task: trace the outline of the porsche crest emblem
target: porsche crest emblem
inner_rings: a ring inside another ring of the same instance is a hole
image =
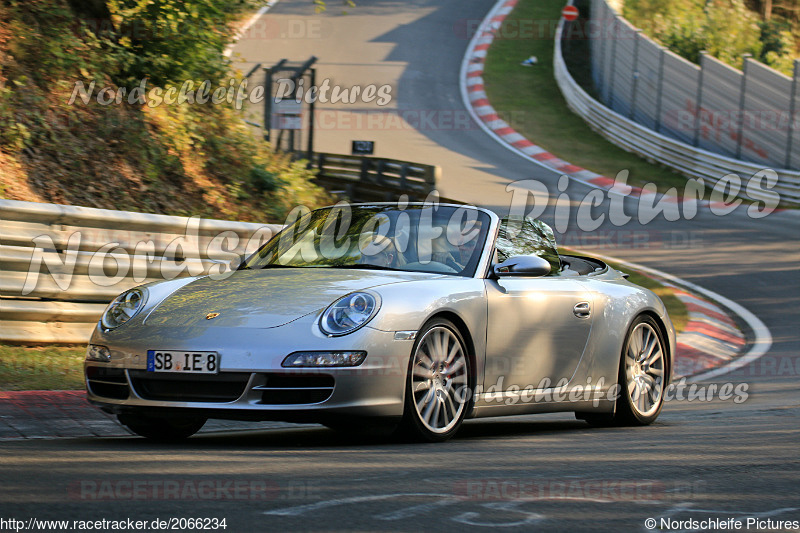
[[[205,316],[206,320],[211,320],[218,317],[220,314],[221,313],[214,312],[213,313],[209,313]]]

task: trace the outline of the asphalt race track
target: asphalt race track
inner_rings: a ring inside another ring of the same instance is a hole
[[[773,530],[780,520],[794,521],[782,530],[800,530],[800,393],[797,382],[800,371],[800,216],[790,210],[754,220],[740,210],[722,217],[703,210],[691,220],[611,223],[608,216],[597,230],[582,233],[573,217],[557,217],[551,207],[541,216],[548,224],[570,222],[560,241],[584,251],[622,258],[678,276],[740,304],[764,322],[772,337],[771,349],[752,364],[700,384],[746,384],[746,401],[671,401],[653,426],[633,429],[594,429],[566,414],[468,421],[454,440],[436,445],[403,444],[376,437],[345,437],[321,427],[202,434],[180,445],[158,445],[136,438],[0,441],[0,516],[19,519],[96,520],[195,518],[226,518],[227,531],[420,531],[483,531],[502,526],[503,531],[648,531],[646,519],[697,520],[742,521],[742,530]],[[538,180],[557,196],[558,174],[533,164],[496,143],[472,122],[461,122],[467,113],[460,98],[458,72],[468,41],[465,27],[482,19],[493,3],[481,0],[362,0],[343,17],[330,1],[328,14],[314,15],[309,1],[285,0],[272,7],[234,49],[242,66],[319,56],[317,78],[344,85],[391,84],[393,99],[389,104],[319,104],[326,118],[317,133],[317,150],[348,153],[351,139],[376,140],[376,155],[442,165],[441,194],[507,212],[512,200],[505,186],[519,180]],[[403,112],[412,125],[400,126],[368,116],[382,109]],[[574,204],[592,189],[572,182],[567,191]],[[683,522],[665,530],[699,530],[702,525]],[[635,214],[637,200],[628,198],[624,207]],[[608,201],[595,212],[608,212]]]

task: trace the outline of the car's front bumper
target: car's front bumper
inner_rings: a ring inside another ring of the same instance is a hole
[[[148,327],[108,332],[97,330],[90,342],[110,348],[111,362],[86,361],[85,366],[89,401],[109,412],[142,411],[189,411],[211,418],[240,418],[256,420],[324,420],[331,417],[352,416],[398,417],[403,414],[404,388],[413,340],[395,340],[395,333],[365,327],[347,336],[330,338],[314,332],[313,318],[307,317],[280,327],[268,329],[195,327],[191,328],[162,328]],[[214,351],[220,355],[219,373],[211,376],[147,372],[147,350],[196,351]],[[333,351],[338,350],[365,350],[368,356],[359,367],[302,368],[283,368],[280,363],[291,353],[297,351]]]

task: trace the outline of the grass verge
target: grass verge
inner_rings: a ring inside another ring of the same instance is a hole
[[[37,390],[75,390],[84,388],[82,365],[86,351],[85,346],[75,346],[57,345],[38,347],[31,347],[11,345],[0,345],[0,391]]]
[[[521,134],[562,159],[611,178],[624,168],[630,171],[628,184],[641,186],[649,182],[655,183],[661,192],[674,185],[680,192],[687,181],[685,177],[669,169],[649,162],[612,144],[590,128],[583,120],[569,109],[555,81],[552,64],[555,24],[564,5],[564,0],[521,0],[504,22],[488,52],[483,77],[488,98],[499,115]],[[588,79],[589,43],[586,39],[569,42],[569,50],[564,49],[570,65],[578,68],[572,70],[577,82],[585,86]],[[538,57],[538,63],[530,68],[519,64],[531,55]],[[523,32],[522,28],[537,28],[536,32]]]

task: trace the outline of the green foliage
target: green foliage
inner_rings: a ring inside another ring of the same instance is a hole
[[[277,189],[280,182],[277,174],[259,166],[255,166],[251,169],[250,176],[250,183],[254,189],[260,192],[271,192]]]
[[[646,0],[630,0],[625,3],[624,16],[634,24],[678,54],[694,62],[698,62],[700,51],[705,50],[718,59],[740,65],[742,54],[749,53],[757,57],[760,51],[759,30],[756,17],[748,11],[740,0],[719,0],[707,3],[701,0],[650,1]]]
[[[128,104],[100,105],[96,101],[68,103],[77,82],[115,89],[121,85],[139,85],[139,76],[148,76],[147,89],[191,81],[209,80],[214,87],[242,80],[230,72],[222,51],[233,35],[231,22],[262,0],[110,0],[106,1],[66,0],[0,1],[0,163],[15,161],[16,184],[4,175],[3,189],[16,191],[11,198],[180,215],[197,214],[210,217],[277,222],[298,202],[313,207],[331,202],[327,194],[313,183],[314,173],[283,155],[276,154],[243,123],[242,113],[226,103],[158,105]]]
[[[169,83],[179,84],[186,80],[219,82],[228,70],[228,62],[222,54],[225,46],[231,41],[233,33],[231,26],[242,14],[265,2],[256,0],[161,0],[157,2],[150,0],[109,0],[108,4],[114,24],[113,37],[115,42],[114,49],[121,61],[121,69],[115,81],[121,85],[131,87],[147,76],[154,85],[163,86]]]
[[[797,45],[793,32],[792,24],[786,19],[773,18],[760,23],[761,39],[763,46],[759,60],[788,75],[792,75],[794,66],[795,53]]]
[[[10,88],[0,86],[0,146],[5,145],[16,151],[22,150],[29,142],[31,137],[30,132],[25,124],[16,121],[14,110],[13,101]]]
[[[82,22],[76,19],[66,3],[50,0],[10,0],[0,14],[0,21],[16,39],[8,42],[8,53],[5,61],[0,65],[11,79],[17,73],[15,65],[36,63],[38,68],[25,72],[37,86],[46,87],[49,81],[78,72],[87,73],[94,70],[105,70],[112,67],[115,59],[99,52],[102,45]]]
[[[758,14],[748,9],[743,0],[626,0],[623,15],[633,24],[674,52],[695,63],[699,62],[700,52],[704,50],[714,57],[734,67],[741,68],[744,54],[748,55],[790,75],[795,44],[789,26],[779,21],[762,21]]]

